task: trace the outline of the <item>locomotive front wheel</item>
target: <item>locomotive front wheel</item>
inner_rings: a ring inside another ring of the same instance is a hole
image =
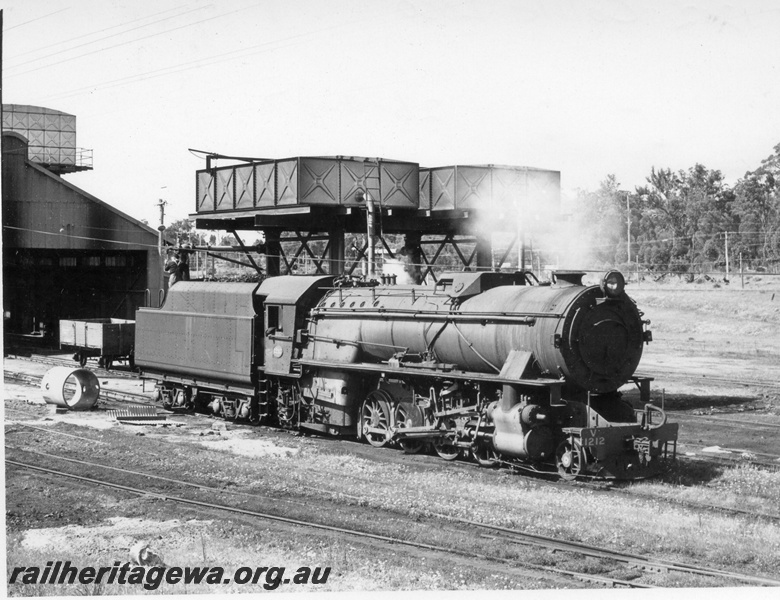
[[[558,447],[556,451],[556,464],[558,472],[562,479],[570,481],[575,479],[581,472],[585,464],[585,458],[583,450],[578,442],[563,441]]]
[[[364,402],[361,411],[361,422],[363,435],[367,442],[373,446],[378,447],[383,447],[390,439],[390,410],[388,401],[380,391],[376,391],[371,393]]]
[[[460,454],[460,448],[452,443],[451,441],[445,438],[439,438],[433,443],[436,453],[445,460],[450,461],[457,459]]]
[[[399,404],[395,410],[395,424],[397,428],[412,427],[416,425],[413,410],[403,404]],[[406,454],[417,454],[422,450],[425,444],[423,440],[416,439],[399,440],[399,444]],[[414,410],[420,411],[415,408]]]

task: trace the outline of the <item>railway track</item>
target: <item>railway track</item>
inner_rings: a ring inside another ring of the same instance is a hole
[[[74,360],[55,356],[39,354],[23,355],[9,354],[8,358],[26,361],[53,366],[63,366],[71,368],[80,368],[79,364]],[[99,377],[109,377],[128,379],[139,379],[138,374],[122,370],[110,369],[106,369],[101,367],[89,368]]]
[[[330,525],[306,519],[296,519],[269,512],[248,509],[221,502],[199,500],[182,495],[156,491],[152,489],[117,483],[103,478],[88,477],[57,469],[6,458],[6,465],[74,480],[92,486],[96,485],[145,497],[152,497],[186,506],[238,514],[260,520],[273,521],[312,529],[321,530],[350,537],[417,548],[445,556],[458,556],[482,561],[489,565],[499,563],[511,569],[538,570],[586,582],[612,587],[635,588],[651,588],[656,586],[627,580],[575,571],[539,564],[523,563],[510,559],[400,538],[348,527]],[[196,488],[201,491],[235,494],[238,492],[218,489],[182,481],[114,467],[109,468],[114,471],[118,471],[126,475],[140,476],[172,483],[183,487]],[[95,463],[88,463],[95,467],[106,467]],[[244,494],[253,498],[257,498],[256,494]],[[52,459],[54,455],[47,455],[48,460]],[[56,457],[65,460],[70,460],[65,457]],[[84,461],[76,461],[84,465]]]
[[[458,522],[475,526],[496,532],[492,537],[497,540],[508,541],[518,544],[540,546],[555,551],[560,551],[576,553],[584,556],[623,563],[629,566],[650,572],[667,572],[674,571],[684,573],[715,577],[746,583],[751,585],[780,587],[780,580],[750,575],[673,561],[652,558],[623,552],[619,552],[585,544],[560,540],[546,536],[537,535],[501,527],[481,524],[458,518]]]
[[[353,528],[329,525],[306,519],[294,519],[273,513],[248,509],[225,503],[194,499],[178,493],[161,492],[145,487],[132,486],[102,478],[88,477],[51,467],[51,460],[59,460],[77,465],[107,470],[125,476],[141,477],[203,492],[245,496],[257,499],[262,496],[231,490],[226,490],[192,482],[45,453],[31,452],[46,459],[48,467],[7,458],[8,465],[72,479],[88,484],[118,489],[141,496],[151,496],[181,504],[236,513],[264,520],[270,520],[367,539],[403,545],[440,553],[474,557],[486,561],[543,570],[588,582],[617,587],[654,587],[646,584],[537,564],[516,565],[511,559],[481,554],[379,534]],[[600,547],[473,521],[444,514],[431,513],[432,517],[471,528],[482,538],[545,549],[554,552],[563,552],[621,564],[650,573],[674,571],[758,586],[780,586],[780,580],[764,577],[617,551]],[[23,450],[9,446],[8,450]],[[291,500],[299,504],[307,504],[298,500]],[[274,503],[280,498],[273,498]]]

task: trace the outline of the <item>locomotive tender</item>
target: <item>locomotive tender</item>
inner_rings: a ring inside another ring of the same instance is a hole
[[[542,472],[558,472],[562,477],[639,478],[655,474],[676,454],[677,424],[667,423],[664,412],[650,403],[650,379],[634,376],[645,343],[653,339],[634,302],[626,294],[623,276],[615,270],[606,274],[600,286],[583,286],[581,272],[557,272],[551,284],[539,284],[531,273],[462,272],[443,275],[435,286],[380,285],[331,276],[278,276],[256,283],[179,282],[171,288],[161,309],[142,308],[137,312],[135,361],[147,378],[155,379],[163,406],[208,411],[228,419],[242,419],[338,436],[363,439],[375,446],[398,445],[411,454],[429,446],[448,461],[470,453],[482,466],[502,463]],[[617,390],[629,382],[637,386],[640,398],[633,406]]]

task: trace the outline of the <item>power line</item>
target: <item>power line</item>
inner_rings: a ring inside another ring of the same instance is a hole
[[[54,15],[64,11],[69,10],[69,6],[43,16],[12,26],[5,29],[6,32],[29,24],[42,19],[47,18]]]
[[[136,38],[110,46],[106,48],[102,48],[88,52],[39,67],[5,77],[8,79],[32,73],[43,69],[48,68],[111,49],[131,44],[179,30],[194,26],[252,8],[252,6],[247,6],[239,9],[183,25],[145,36]]]
[[[182,63],[118,79],[101,82],[59,94],[45,97],[41,100],[63,99],[78,95],[86,90],[106,89],[130,83],[144,81],[158,77],[172,75],[193,69],[218,64],[230,60],[244,58],[269,51],[292,46],[292,41],[333,30],[360,25],[363,21],[356,21],[351,23],[344,23],[321,29],[298,34],[277,40],[266,42],[247,48],[233,50],[206,58]]]
[[[76,239],[88,241],[100,242],[138,247],[157,248],[158,244],[148,244],[133,242],[128,242],[117,240],[96,238],[85,236],[79,236],[67,233],[44,231],[7,225],[3,225],[4,230],[5,229],[20,231],[45,235],[63,237],[69,239]]]
[[[166,18],[156,21],[88,42],[67,48],[64,48],[55,53],[38,57],[29,61],[6,67],[12,69],[53,56],[56,56],[63,52],[67,52],[83,46],[96,43],[122,34],[153,25],[172,18],[176,18],[192,12],[206,8],[206,6],[202,6],[194,9],[188,10]],[[185,6],[166,10],[161,12],[146,16],[130,21],[85,34],[66,40],[33,49],[14,56],[10,57],[11,60],[36,52],[64,44],[134,23],[176,10],[187,7]]]
[[[246,49],[240,49],[231,51],[206,59],[200,59],[154,70],[122,78],[90,85],[67,92],[46,97],[45,100],[58,99],[66,98],[79,95],[80,93],[88,90],[103,89],[107,89],[129,83],[144,81],[167,75],[171,75],[193,69],[220,63],[231,58],[238,58],[242,57],[230,57],[230,55],[248,51]],[[261,45],[269,46],[277,42],[269,42]],[[258,52],[253,52],[245,55],[248,56]]]

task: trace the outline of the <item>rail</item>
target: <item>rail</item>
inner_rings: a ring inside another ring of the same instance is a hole
[[[168,493],[160,492],[81,475],[6,458],[6,465],[18,467],[79,481],[93,486],[95,485],[123,491],[143,497],[151,497],[179,504],[229,512],[262,519],[327,531],[334,533],[426,550],[447,555],[454,555],[479,559],[491,564],[500,563],[518,568],[517,561],[497,556],[493,556],[431,544],[339,526],[335,526],[308,520],[290,518],[275,514],[247,509],[222,503],[202,501]],[[655,586],[568,570],[534,563],[524,563],[519,566],[564,575],[586,581],[618,587],[641,588],[651,588]],[[161,478],[169,482],[209,490],[215,489],[179,480]],[[153,478],[160,477],[111,466],[111,470]],[[95,463],[89,463],[100,468],[105,466]],[[225,490],[215,490],[221,492]]]
[[[588,557],[615,561],[652,572],[672,571],[737,581],[753,585],[780,587],[780,580],[768,577],[734,572],[676,561],[649,557],[517,530],[501,526],[487,524],[443,514],[431,513],[432,517],[468,526],[486,532],[482,536],[509,542],[538,547],[558,552],[568,552]],[[209,502],[95,478],[6,458],[6,464],[68,478],[95,485],[121,490],[141,496],[154,497],[181,504],[219,510],[358,537],[408,546],[442,553],[469,556],[487,561],[517,564],[512,560],[388,536],[351,528],[330,525],[309,520],[295,519],[267,512],[261,512],[221,503]],[[118,473],[135,475],[208,491],[223,492],[221,489],[167,477],[45,453],[37,453],[49,459],[60,459],[83,466],[91,466],[110,470]],[[653,587],[643,584],[590,575],[588,580],[634,587]],[[526,566],[582,578],[585,574],[536,564],[527,564]]]

